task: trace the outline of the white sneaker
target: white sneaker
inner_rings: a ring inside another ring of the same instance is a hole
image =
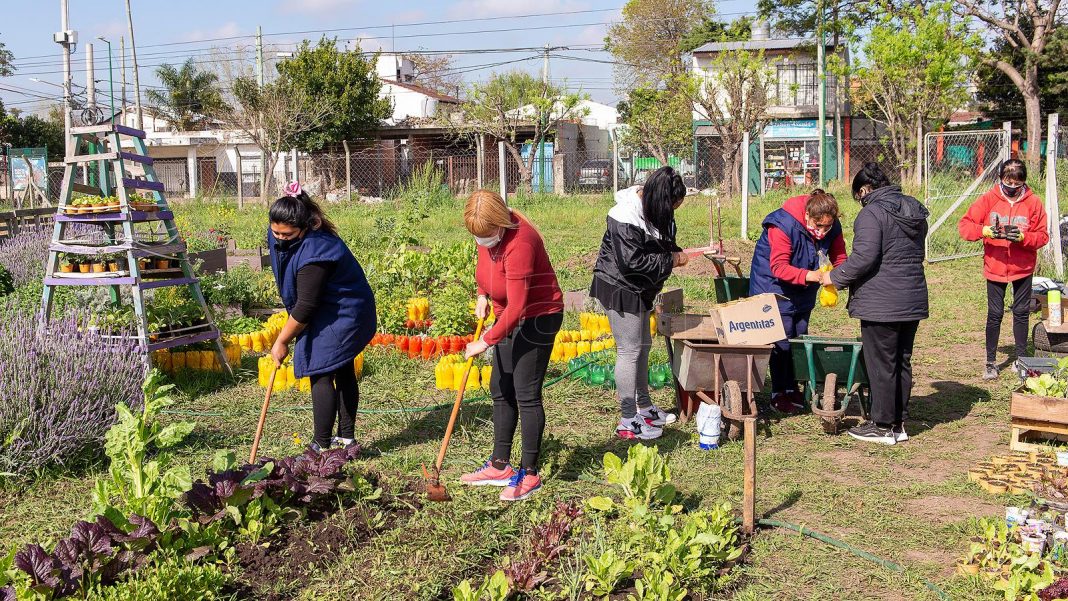
[[[664,411],[654,404],[647,408],[639,408],[638,413],[648,425],[660,428],[668,424],[674,423],[677,419],[677,415]]]
[[[909,440],[909,436],[905,430],[903,424],[899,424],[892,427],[891,429],[894,435],[896,443],[904,442]]]
[[[356,440],[353,438],[331,437],[331,448],[346,448],[351,445],[356,443]]]

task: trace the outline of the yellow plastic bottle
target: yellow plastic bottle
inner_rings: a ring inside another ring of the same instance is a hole
[[[446,358],[443,358],[443,362],[441,366],[441,385],[438,387],[442,390],[452,390],[455,388],[454,381],[453,363]]]
[[[483,388],[488,389],[492,372],[492,366],[486,365],[481,368],[481,383]]]
[[[838,293],[837,288],[833,285],[829,285],[820,287],[818,298],[819,302],[822,307],[833,307],[837,305],[838,301]],[[824,251],[819,251],[819,272],[829,272],[834,268]]]
[[[458,390],[462,382],[467,367],[466,362],[462,363],[457,362],[453,366],[453,380],[451,388],[453,390]]]

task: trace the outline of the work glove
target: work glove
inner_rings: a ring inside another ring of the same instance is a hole
[[[1021,229],[1017,226],[1009,224],[1005,226],[1004,231],[1004,237],[1009,240],[1013,242],[1018,242],[1023,241],[1024,235]]]
[[[982,237],[992,239],[1005,239],[1005,234],[1003,229],[999,227],[989,226],[984,226],[982,232]]]

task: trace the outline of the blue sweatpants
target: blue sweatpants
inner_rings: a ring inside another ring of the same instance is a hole
[[[776,343],[770,357],[769,368],[771,373],[773,394],[796,389],[796,381],[791,357],[789,340],[808,333],[808,323],[811,311],[801,313],[781,313],[782,321],[787,338]]]

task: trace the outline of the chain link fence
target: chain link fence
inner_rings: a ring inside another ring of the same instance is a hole
[[[982,250],[979,244],[961,240],[956,225],[972,203],[996,182],[999,163],[1009,158],[1010,147],[1009,132],[1000,130],[994,130],[928,133],[925,138],[924,183],[925,204],[931,212],[927,244],[927,257],[930,262],[946,260],[981,254]]]

